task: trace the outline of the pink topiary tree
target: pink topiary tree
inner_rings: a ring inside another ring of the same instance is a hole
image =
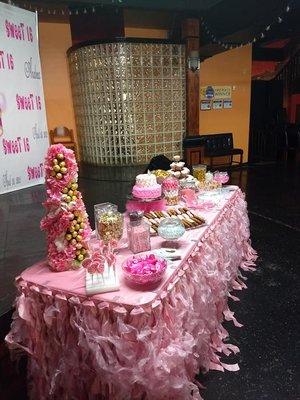
[[[74,153],[72,150],[68,149],[61,144],[51,145],[48,151],[45,162],[45,168],[47,195],[47,199],[43,204],[46,209],[46,215],[41,222],[41,229],[47,232],[48,262],[51,269],[55,271],[64,271],[79,268],[82,262],[88,255],[88,246],[91,230],[86,211],[80,191],[78,191],[77,175],[78,169]]]

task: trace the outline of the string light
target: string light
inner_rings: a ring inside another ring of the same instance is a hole
[[[271,30],[272,24],[273,26],[276,22],[281,24],[283,20],[282,16],[278,16],[276,20],[274,22],[267,25],[264,30],[255,36],[254,36],[252,40],[245,42],[244,42],[237,44],[230,44],[226,43],[221,40],[220,41],[206,24],[203,17],[200,18],[202,28],[210,38],[212,42],[216,43],[226,49],[232,49],[237,47],[241,47],[245,45],[249,45],[257,42],[258,38],[264,39],[266,36],[264,32],[268,32]],[[291,8],[289,4],[284,9],[286,13],[290,12]]]

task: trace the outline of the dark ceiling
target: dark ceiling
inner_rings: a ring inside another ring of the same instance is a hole
[[[142,10],[154,13],[158,11],[166,16],[165,19],[171,38],[180,39],[181,20],[186,17],[198,18],[202,20],[200,56],[204,59],[225,50],[229,47],[252,42],[255,37],[255,46],[259,47],[266,43],[279,39],[290,38],[295,41],[300,37],[300,0],[101,0],[97,1],[83,0],[41,1],[31,0],[25,0],[24,6],[30,4],[31,9],[44,7],[44,13],[40,13],[41,18],[59,18],[62,14],[61,9],[76,11],[81,15],[86,8],[95,7],[97,13],[101,13],[101,9],[112,7],[117,11],[121,8],[132,10]],[[55,17],[52,12],[45,13],[47,6],[57,11]],[[289,12],[285,11],[289,6]]]

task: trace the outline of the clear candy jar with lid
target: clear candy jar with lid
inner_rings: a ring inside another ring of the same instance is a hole
[[[161,221],[158,227],[158,232],[159,236],[166,240],[171,241],[179,239],[185,232],[185,230],[184,226],[179,218],[175,218],[169,217],[171,218],[166,218]]]
[[[180,186],[179,181],[178,179],[172,176],[170,176],[163,180],[162,187],[163,193],[165,197],[168,206],[169,205],[175,205],[179,203],[179,190]]]
[[[124,222],[123,215],[118,211],[118,207],[111,203],[102,203],[94,206],[95,218],[95,226],[97,234],[98,239],[102,239],[106,244],[112,240],[120,240],[123,234],[123,228]]]
[[[144,213],[141,211],[138,211],[129,213],[129,221],[127,225],[127,229],[129,248],[134,254],[150,250],[151,249],[150,238],[150,226],[143,218]]]

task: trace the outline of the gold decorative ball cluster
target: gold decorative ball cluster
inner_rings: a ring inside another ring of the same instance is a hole
[[[82,217],[80,212],[78,211],[74,211],[70,218],[71,223],[66,233],[65,238],[66,240],[76,246],[76,260],[80,262],[87,256],[87,250],[82,243],[81,243],[83,239],[82,234],[84,230],[85,226],[84,218]]]
[[[74,181],[73,181],[61,191],[63,192],[62,198],[64,202],[69,203],[72,201],[76,201],[79,193],[77,189],[78,189],[78,184]]]
[[[61,180],[66,173],[67,175],[68,170],[67,169],[64,155],[62,153],[58,153],[54,159],[52,160],[53,165],[52,169],[50,173],[51,176],[57,178],[55,179]]]

